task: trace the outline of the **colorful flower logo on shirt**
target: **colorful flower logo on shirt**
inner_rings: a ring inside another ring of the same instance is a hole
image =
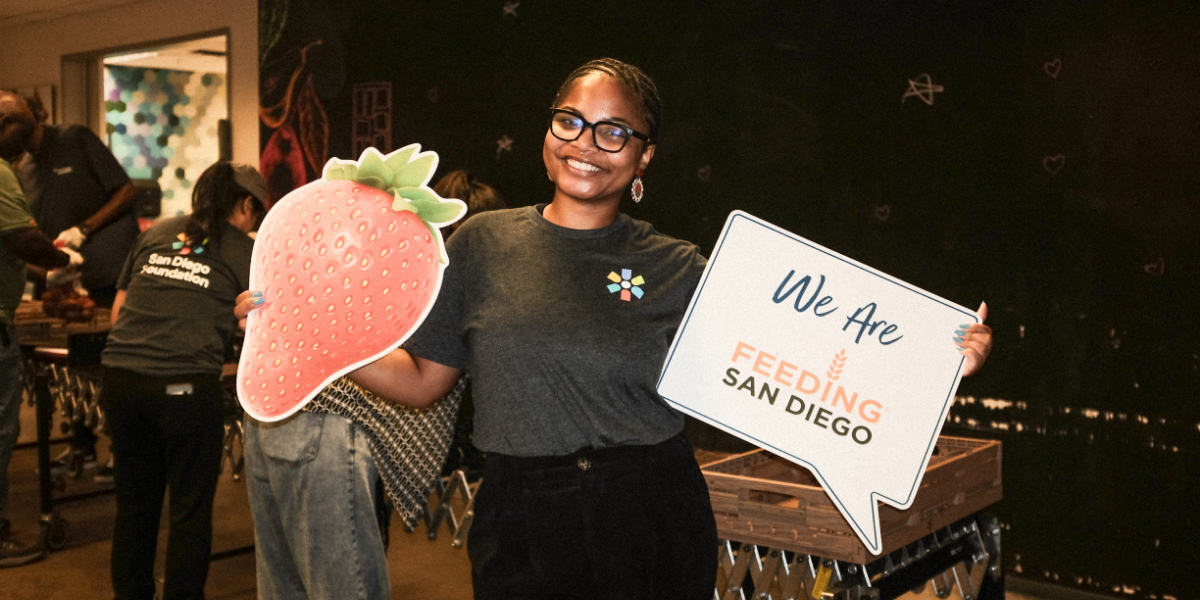
[[[172,244],[173,249],[178,250],[180,255],[186,255],[193,252],[193,246],[191,242],[184,233],[180,233],[177,237],[178,241]],[[201,244],[194,248],[194,253],[199,254],[204,252],[204,245],[208,244],[208,239],[206,237]]]
[[[615,293],[620,292],[620,298],[625,301],[630,301],[634,295],[639,299],[643,297],[644,291],[639,287],[646,282],[642,276],[633,277],[631,269],[622,269],[620,276],[615,272],[610,272],[608,279],[613,282],[607,286],[610,293]]]

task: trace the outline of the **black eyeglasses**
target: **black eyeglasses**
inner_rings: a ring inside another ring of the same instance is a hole
[[[649,143],[649,137],[645,134],[636,131],[629,127],[608,121],[589,123],[580,116],[572,112],[561,109],[551,109],[551,119],[550,130],[555,137],[564,141],[573,141],[579,138],[583,131],[590,128],[593,134],[593,143],[599,149],[606,152],[615,153],[619,152],[624,148],[630,137],[635,137]]]

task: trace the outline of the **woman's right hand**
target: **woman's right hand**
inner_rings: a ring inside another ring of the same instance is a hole
[[[247,325],[247,317],[249,313],[263,305],[265,301],[262,291],[253,291],[247,290],[237,296],[234,312],[238,320],[239,326],[244,332]]]

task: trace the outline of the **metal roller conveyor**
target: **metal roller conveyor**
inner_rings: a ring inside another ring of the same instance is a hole
[[[961,600],[987,600],[1002,599],[1004,594],[999,559],[999,525],[993,517],[971,516],[941,529],[867,564],[858,564],[733,541],[722,541],[717,587],[713,597],[722,600],[890,600],[912,593],[930,593],[941,599],[949,598],[955,591]]]
[[[71,451],[64,458],[64,468],[53,469],[49,446],[70,442],[68,437],[53,438],[51,432],[55,414],[59,414],[62,433],[85,428],[98,432],[105,428],[105,414],[99,403],[101,389],[100,374],[100,357],[110,327],[108,310],[99,308],[94,319],[84,323],[72,323],[46,317],[41,312],[40,303],[24,301],[17,313],[17,339],[23,348],[21,386],[25,402],[37,410],[37,442],[18,444],[17,449],[34,447],[38,454],[40,521],[42,526],[41,545],[44,553],[64,547],[69,535],[69,523],[58,514],[58,505],[114,493],[112,485],[103,485],[81,493],[65,495],[67,479],[80,479],[83,473],[84,456]],[[224,458],[229,460],[233,480],[240,480],[243,472],[241,411],[229,385],[225,404],[231,407],[225,414]],[[241,554],[253,548],[249,546],[215,556]]]
[[[428,539],[437,540],[442,522],[445,522],[452,535],[451,545],[455,548],[463,548],[474,516],[473,507],[475,496],[481,481],[469,482],[465,471],[460,468],[447,477],[438,478],[430,495],[428,505],[434,507],[432,512],[426,511],[422,518],[425,525]],[[406,532],[411,533],[416,530],[405,525]],[[462,509],[456,512],[456,505]]]
[[[223,382],[223,395],[225,407],[224,429],[225,433],[223,445],[222,468],[223,473],[227,461],[230,468],[230,473],[234,481],[241,481],[244,470],[244,455],[243,450],[244,430],[243,413],[238,402],[231,377]]]

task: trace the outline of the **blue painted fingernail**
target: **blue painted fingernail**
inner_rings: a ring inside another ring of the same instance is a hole
[[[964,328],[959,328],[955,333],[959,336],[964,336],[966,332]]]
[[[251,294],[254,297],[261,297],[263,296],[263,292],[261,291],[252,291]]]
[[[959,329],[963,329],[964,330],[969,328],[971,326],[968,324],[964,324],[959,326]]]
[[[255,299],[254,297],[253,304],[256,305],[260,305],[264,303],[265,302],[265,298],[260,297],[256,297]]]
[[[955,337],[953,338],[955,342],[959,343],[963,342],[963,338],[959,337]]]

